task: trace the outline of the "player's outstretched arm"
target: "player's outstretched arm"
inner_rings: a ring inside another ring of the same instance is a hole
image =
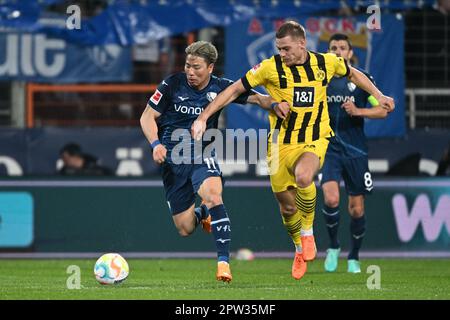
[[[362,89],[369,93],[377,99],[381,107],[385,109],[390,112],[394,111],[395,105],[393,98],[383,95],[381,91],[375,86],[365,74],[355,68],[350,66],[350,72],[348,76],[349,80]]]
[[[150,106],[148,104],[141,116],[140,121],[141,126],[142,130],[153,150],[153,158],[155,162],[160,163],[164,162],[166,156],[167,150],[163,145],[159,143],[158,134],[158,128],[156,120],[161,114]]]
[[[209,118],[215,113],[230,103],[234,100],[240,95],[246,91],[240,79],[228,87],[217,96],[203,111],[198,117],[196,121],[192,124],[191,131],[192,137],[197,140],[200,140],[202,136],[206,129],[206,123]]]
[[[348,100],[342,104],[342,108],[351,116],[363,117],[371,119],[382,119],[386,117],[388,113],[388,111],[380,106],[379,104],[375,105],[370,108],[360,108],[355,105],[351,100]]]
[[[275,102],[269,95],[265,95],[257,92],[255,90],[255,93],[249,96],[247,100],[247,103],[258,105],[260,107],[265,110],[270,111],[272,102],[276,103]]]

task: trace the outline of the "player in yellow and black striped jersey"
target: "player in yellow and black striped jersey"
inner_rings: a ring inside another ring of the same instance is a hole
[[[273,109],[269,116],[271,128],[268,149],[268,160],[272,189],[279,204],[283,223],[294,243],[296,251],[292,268],[292,276],[296,279],[302,278],[307,268],[307,262],[315,259],[316,247],[312,229],[316,202],[316,189],[313,179],[323,163],[328,144],[328,138],[334,135],[329,125],[326,94],[326,87],[333,75],[346,76],[356,85],[375,97],[381,106],[391,111],[395,108],[393,99],[383,95],[363,73],[347,64],[344,60],[331,53],[321,54],[306,50],[306,36],[304,28],[295,21],[287,21],[277,30],[275,42],[279,53],[255,66],[243,77],[218,95],[204,110],[190,128],[195,139],[200,139],[206,129],[206,122],[210,116],[232,101],[242,93],[256,86],[264,86],[275,101],[272,105]]]
[[[327,105],[326,87],[332,77],[336,74],[340,76],[347,76],[350,70],[344,59],[330,53],[324,54],[307,51],[307,57],[305,62],[301,64],[288,66],[284,64],[280,55],[275,55],[252,68],[245,76],[241,78],[242,83],[247,90],[261,85],[265,87],[268,93],[277,101],[286,101],[290,104],[291,108],[288,118],[284,120],[273,113],[269,114],[269,118],[271,130],[271,142],[277,142],[281,144],[297,144],[308,143],[323,138],[331,137],[333,133],[329,124],[329,119]],[[274,130],[279,130],[279,134],[274,134]]]

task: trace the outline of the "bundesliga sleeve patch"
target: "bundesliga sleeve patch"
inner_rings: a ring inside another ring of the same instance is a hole
[[[163,95],[159,90],[156,90],[154,94],[151,96],[150,101],[154,103],[156,105],[158,105]]]
[[[259,68],[260,68],[261,64],[261,63],[258,64],[252,67],[251,71],[254,75]]]

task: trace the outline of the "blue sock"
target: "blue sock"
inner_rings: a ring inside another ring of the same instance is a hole
[[[216,206],[209,209],[209,213],[211,214],[211,218],[212,232],[215,240],[217,251],[218,261],[222,261],[229,262],[229,250],[231,238],[231,234],[230,221],[227,214],[225,206],[222,204]]]
[[[330,238],[330,245],[329,247],[333,249],[338,249],[340,246],[337,236],[338,234],[338,230],[340,218],[339,207],[332,208],[327,206],[325,204],[322,210],[325,220],[326,224],[328,233]]]
[[[351,218],[350,230],[351,232],[351,249],[348,256],[348,259],[357,260],[359,260],[359,252],[365,232],[366,228],[366,222],[365,215],[361,216],[363,217],[357,218]]]
[[[202,220],[207,218],[209,214],[209,212],[206,206],[207,205],[201,204],[200,206],[195,208],[194,211],[196,218],[196,224],[197,226],[200,222]]]

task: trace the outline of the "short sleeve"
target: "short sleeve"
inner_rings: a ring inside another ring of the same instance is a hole
[[[370,74],[366,73],[365,74],[374,85],[376,85],[376,83],[374,79]]]
[[[267,75],[268,69],[270,65],[270,61],[271,60],[268,59],[264,60],[260,63],[252,67],[241,79],[242,82],[247,91],[248,91],[253,88],[261,85],[265,85],[265,84],[267,80]]]
[[[344,58],[336,56],[335,54],[331,53],[327,53],[326,55],[328,56],[331,61],[331,64],[334,70],[334,74],[345,77],[349,75],[350,71],[350,69],[347,62]]]
[[[156,90],[153,94],[148,101],[148,105],[160,113],[163,113],[169,105],[170,101],[171,88],[173,85],[174,79],[173,81],[174,76],[170,76],[162,81],[158,86]]]

